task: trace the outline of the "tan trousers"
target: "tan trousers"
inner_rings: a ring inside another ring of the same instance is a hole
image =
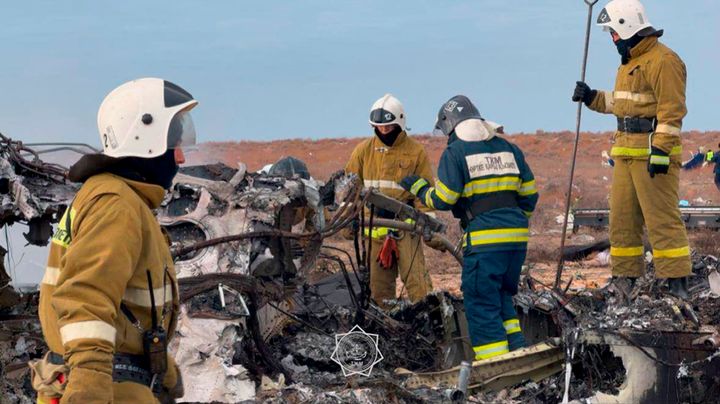
[[[641,277],[645,271],[645,265],[643,259],[643,224],[647,227],[649,239],[653,249],[653,257],[657,278],[675,278],[687,276],[691,273],[691,264],[689,254],[689,245],[685,227],[679,211],[679,182],[680,162],[671,161],[668,174],[650,177],[647,168],[647,160],[624,158],[616,158],[614,167],[610,203],[610,232],[612,271],[614,276]]]
[[[404,284],[411,302],[418,302],[433,290],[432,283],[425,265],[422,240],[417,236],[407,233],[400,232],[401,238],[397,241],[399,256],[396,264],[391,268],[383,268],[376,260],[385,239],[373,239],[370,264],[370,279],[371,297],[381,308],[388,308],[383,301],[396,298],[396,279],[399,273]],[[415,256],[413,261],[413,252]]]

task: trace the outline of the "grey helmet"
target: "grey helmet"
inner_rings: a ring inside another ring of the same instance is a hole
[[[463,121],[470,119],[483,119],[478,110],[466,96],[460,95],[456,95],[443,104],[439,110],[433,133],[433,134],[449,136],[454,130],[457,125]]]
[[[291,178],[298,177],[306,180],[310,180],[310,174],[307,165],[301,160],[291,156],[290,156],[279,159],[269,170],[268,173],[269,176]]]

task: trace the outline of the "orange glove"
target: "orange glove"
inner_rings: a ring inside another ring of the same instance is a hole
[[[387,236],[379,253],[377,257],[377,260],[382,268],[389,269],[396,263],[399,256],[399,253],[396,240],[393,237]]]

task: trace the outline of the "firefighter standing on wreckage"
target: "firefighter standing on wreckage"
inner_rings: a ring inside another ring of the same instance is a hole
[[[375,131],[375,136],[359,144],[354,150],[345,168],[345,172],[357,174],[366,187],[373,187],[378,189],[384,194],[412,205],[427,213],[431,210],[425,207],[410,193],[405,191],[399,184],[404,177],[415,174],[428,178],[432,178],[432,169],[424,147],[419,143],[407,135],[404,109],[399,100],[389,93],[375,102],[371,109],[369,121]],[[371,238],[370,279],[371,298],[381,307],[387,308],[385,301],[396,297],[396,279],[399,273],[412,302],[417,302],[433,290],[432,283],[426,268],[420,236],[384,227],[375,227],[371,229],[364,229],[364,236]],[[375,208],[375,217],[394,219],[394,214]],[[429,240],[428,245],[434,248],[443,249],[439,244]]]
[[[414,194],[429,207],[440,210],[451,210],[464,231],[462,285],[467,320],[476,360],[486,359],[524,347],[525,342],[511,297],[517,293],[520,273],[526,256],[528,237],[528,218],[534,210],[538,200],[534,176],[521,151],[517,146],[497,136],[499,126],[483,119],[477,109],[467,97],[458,94],[440,107],[435,129],[436,133],[448,136],[448,146],[441,156],[435,188],[426,176],[410,175],[401,182],[402,187]]]
[[[154,403],[159,396],[166,403],[182,396],[182,384],[178,369],[167,353],[167,344],[175,331],[179,306],[176,277],[167,237],[154,216],[152,209],[158,208],[184,159],[181,147],[195,143],[195,131],[189,111],[198,104],[187,91],[170,82],[154,78],[145,78],[122,84],[106,97],[99,110],[98,123],[104,153],[83,156],[70,170],[69,179],[83,184],[62,218],[52,241],[47,268],[41,285],[39,311],[43,334],[50,351],[43,359],[32,363],[33,387],[38,391],[38,403]]]
[[[617,130],[614,135],[611,156],[615,160],[610,203],[610,234],[613,280],[626,288],[645,272],[643,257],[643,224],[647,227],[652,246],[656,277],[669,279],[668,284],[671,293],[687,299],[687,278],[691,272],[690,252],[686,230],[679,211],[679,175],[681,163],[681,125],[687,111],[685,103],[686,68],[679,56],[658,40],[664,31],[654,29],[646,15],[643,5],[638,0],[613,0],[600,12],[597,23],[609,31],[621,57],[621,65],[618,70],[614,91],[597,91],[578,81],[572,100],[582,101],[592,110],[617,116]]]

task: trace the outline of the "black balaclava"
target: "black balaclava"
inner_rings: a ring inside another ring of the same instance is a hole
[[[130,180],[148,183],[161,186],[164,189],[168,189],[172,186],[172,182],[180,167],[175,163],[174,149],[168,149],[163,155],[152,158],[128,157],[122,158],[115,164],[108,168],[108,172]]]
[[[393,130],[387,134],[384,135],[379,132],[376,127],[374,129],[375,135],[380,139],[382,143],[391,148],[395,142],[400,134],[404,130],[398,125],[393,125]]]
[[[631,49],[645,38],[639,35],[640,34],[635,34],[634,36],[626,40],[620,39],[615,42],[618,52],[621,57],[621,61],[623,65],[627,64],[630,60],[631,54]]]

